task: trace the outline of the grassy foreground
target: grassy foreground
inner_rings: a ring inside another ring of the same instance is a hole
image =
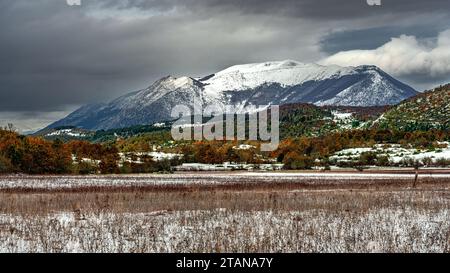
[[[217,183],[222,177],[215,179],[213,175],[209,175],[209,183],[192,184],[188,183],[174,183],[141,185],[136,187],[124,186],[120,183],[130,177],[111,177],[115,184],[102,187],[63,187],[44,191],[27,184],[23,187],[3,187],[0,191],[0,251],[5,252],[450,252],[450,180],[446,177],[432,177],[422,178],[414,189],[409,178],[358,179],[325,177],[320,179],[304,178],[295,179],[269,177],[264,180],[249,177],[246,182],[241,178],[228,177],[228,184]],[[60,183],[65,177],[47,177],[51,183]],[[34,178],[19,178],[25,180]]]

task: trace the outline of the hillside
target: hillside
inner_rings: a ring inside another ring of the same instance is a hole
[[[390,107],[384,106],[361,107],[341,106],[317,106],[309,104],[289,104],[281,106],[280,111],[280,128],[281,138],[307,136],[318,136],[325,135],[331,132],[341,131],[355,129],[366,129]]]
[[[324,135],[330,132],[361,128],[364,129],[366,124],[370,124],[380,116],[388,107],[357,107],[335,106],[316,106],[312,104],[300,103],[295,103],[280,106],[280,132],[281,138],[307,136],[317,136]],[[36,134],[50,140],[58,139],[65,140],[81,139],[93,142],[105,142],[112,141],[118,138],[126,138],[149,135],[160,137],[161,133],[165,135],[166,141],[171,137],[169,136],[172,122],[167,122],[150,125],[141,125],[115,129],[92,131],[85,130],[72,127],[60,127],[53,129],[46,129]],[[205,123],[209,119],[204,119]]]
[[[406,100],[395,107],[388,111],[380,118],[375,126],[385,129],[396,129],[409,131],[420,130],[438,129],[443,130],[450,130],[450,84],[439,87],[431,91],[428,91]]]
[[[48,140],[54,140],[58,139],[64,141],[76,140],[83,139],[88,139],[95,135],[95,132],[83,129],[77,128],[73,126],[60,126],[62,127],[51,128],[47,128],[38,132],[32,135],[37,136],[41,136]]]

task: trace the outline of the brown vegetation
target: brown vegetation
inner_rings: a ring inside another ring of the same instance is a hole
[[[95,252],[371,252],[449,252],[449,231],[450,187],[448,179],[429,178],[421,180],[416,189],[411,189],[411,179],[359,180],[306,180],[302,182],[250,181],[241,183],[200,185],[171,185],[127,188],[118,186],[61,191],[57,190],[45,192],[32,191],[24,192],[19,189],[4,190],[0,195],[0,250],[7,252],[27,251],[32,252],[65,252],[72,251]],[[111,179],[127,179],[117,177]]]

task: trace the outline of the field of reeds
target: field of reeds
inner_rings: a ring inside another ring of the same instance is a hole
[[[194,173],[188,174],[128,176],[0,176],[0,252],[450,252],[450,177],[446,175],[423,175],[413,188],[414,175],[405,174],[395,175],[310,174],[306,175],[286,174],[233,174]]]

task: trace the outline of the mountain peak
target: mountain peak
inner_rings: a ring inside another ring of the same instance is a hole
[[[160,86],[164,87],[168,89],[175,89],[182,88],[187,86],[191,86],[193,85],[195,80],[192,78],[185,76],[179,77],[175,77],[170,75],[165,77],[164,77],[156,82],[153,86]]]
[[[192,86],[194,84],[194,80],[193,79],[189,77],[184,76],[182,77],[176,78],[172,77],[165,83],[167,84],[173,88],[176,89],[188,86]]]
[[[355,67],[356,70],[361,71],[372,71],[383,72],[378,66],[372,65],[362,65]]]
[[[306,65],[302,63],[292,60],[286,60],[284,61],[274,61],[259,63],[252,63],[235,65],[221,71],[216,74],[239,73],[251,73],[264,71],[280,69],[289,69],[298,66]]]
[[[328,66],[324,66],[313,63],[303,63],[291,60],[277,61],[236,65],[221,71],[201,82],[206,85],[205,89],[205,93],[211,96],[217,96],[221,91],[239,90],[252,89],[265,84],[279,84],[282,86],[293,86],[305,83],[311,81],[320,81],[324,79],[341,77],[350,74],[355,73],[353,68],[349,67],[341,67],[336,65]]]

